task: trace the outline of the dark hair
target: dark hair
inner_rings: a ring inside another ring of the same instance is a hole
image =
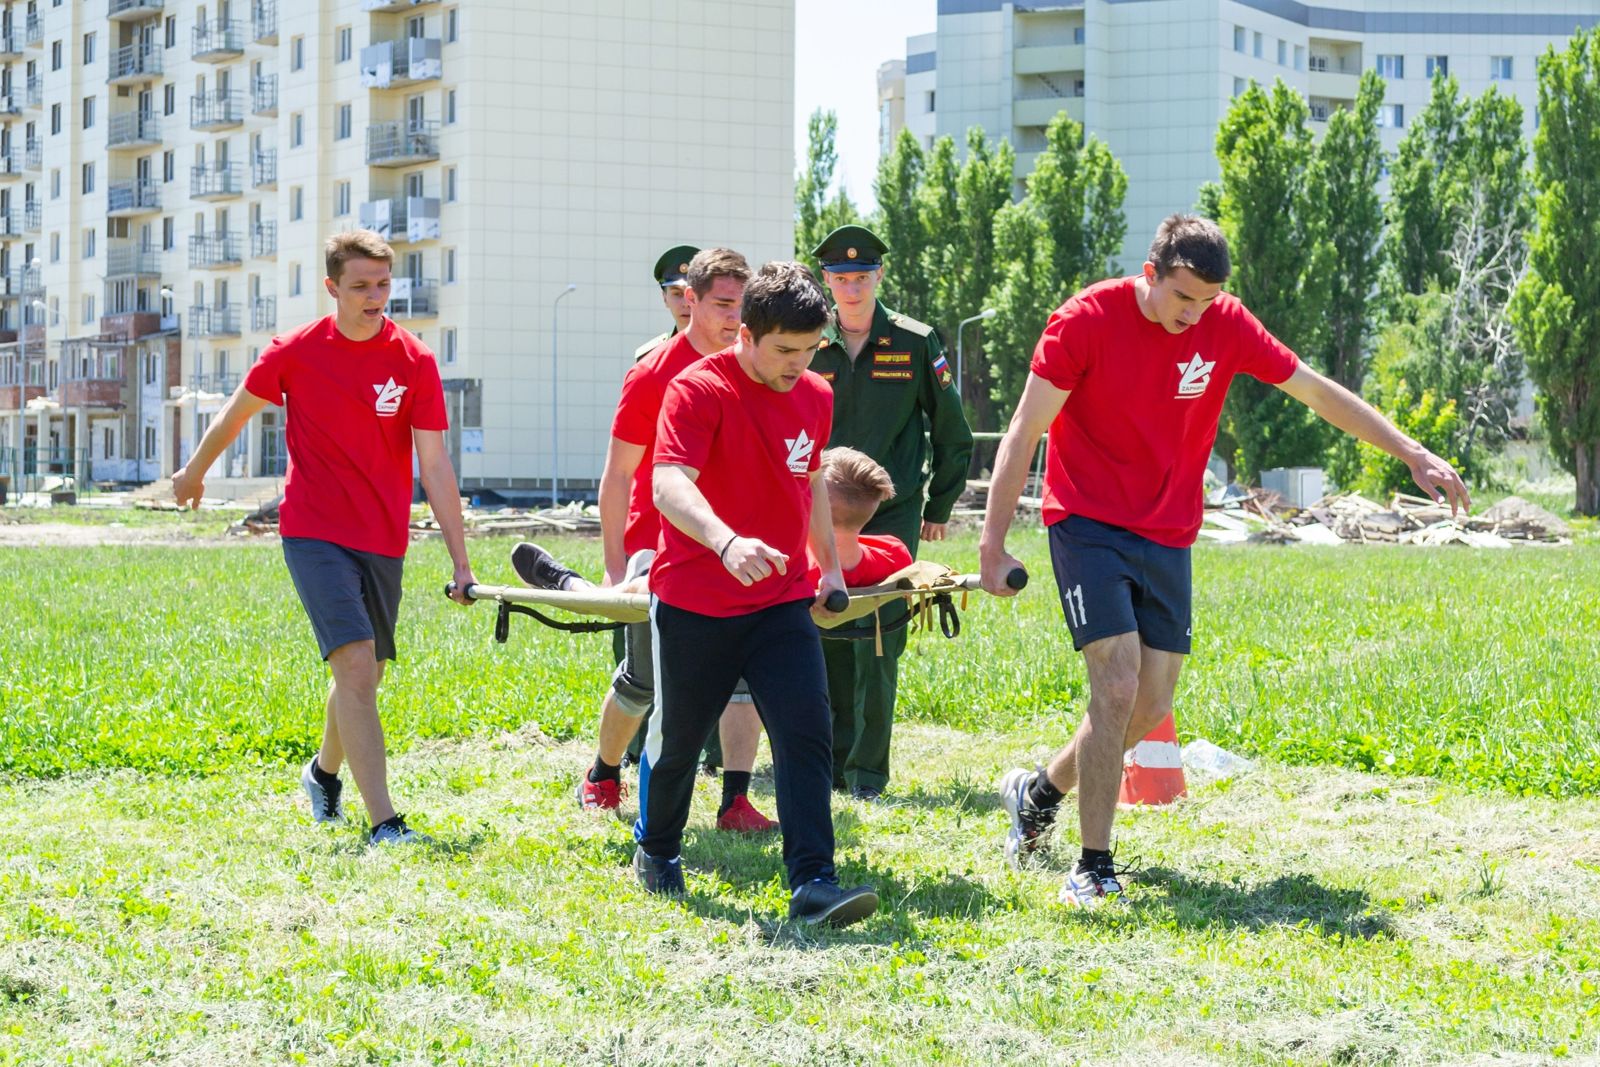
[[[716,280],[721,277],[733,278],[744,285],[750,277],[750,269],[745,257],[733,250],[724,248],[713,248],[700,251],[690,260],[685,276],[685,282],[701,299],[709,294]]]
[[[743,297],[742,320],[756,341],[770,333],[808,333],[822,328],[829,319],[829,305],[820,285],[807,266],[791,261],[774,261],[764,264],[746,286]]]
[[[1218,284],[1224,283],[1232,272],[1227,239],[1215,222],[1199,216],[1175,213],[1163,220],[1150,247],[1147,260],[1154,265],[1158,279],[1165,277],[1178,268],[1186,268],[1204,282]]]

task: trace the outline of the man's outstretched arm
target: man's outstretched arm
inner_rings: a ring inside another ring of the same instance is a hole
[[[1453,467],[1397,428],[1372,406],[1341,385],[1301,363],[1289,380],[1278,384],[1278,388],[1305,404],[1324,420],[1341,430],[1392,455],[1407,465],[1415,482],[1430,498],[1440,503],[1449,502],[1452,512],[1470,510],[1471,503],[1467,488]]]
[[[212,420],[189,462],[172,476],[174,494],[179,504],[198,509],[204,489],[204,477],[214,462],[246,426],[251,418],[272,402],[250,393],[242,382]]]

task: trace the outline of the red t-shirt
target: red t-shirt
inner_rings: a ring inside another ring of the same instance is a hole
[[[811,475],[818,467],[832,424],[832,391],[816,373],[806,372],[791,391],[783,394],[749,378],[731,349],[706,358],[668,384],[657,429],[654,463],[686,465],[699,471],[697,485],[714,512],[740,536],[758,539],[788,556],[787,574],[774,574],[747,587],[726,570],[715,549],[703,546],[668,522],[662,522],[659,549],[652,566],[650,584],[653,593],[671,606],[706,615],[729,617],[816,595],[806,555],[811,511]]]
[[[1203,515],[1203,474],[1218,428],[1224,398],[1233,376],[1243,373],[1275,385],[1288,379],[1299,365],[1296,355],[1268,332],[1234,296],[1222,293],[1196,324],[1178,335],[1145,318],[1137,305],[1134,278],[1105,280],[1080,292],[1053,313],[1032,355],[1031,372],[1070,394],[1049,430],[1043,520],[1048,526],[1076,514],[1122,527],[1165,546],[1184,547],[1194,543]]]
[[[890,575],[912,564],[913,558],[903,542],[892,535],[859,535],[858,540],[862,556],[855,567],[842,570],[842,576],[847,588],[863,588],[880,584]],[[821,569],[814,557],[808,555],[812,573],[811,580],[814,587],[820,584]]]
[[[384,556],[401,557],[406,553],[413,481],[413,429],[444,431],[448,426],[440,377],[433,353],[413,335],[386,318],[378,335],[364,342],[353,341],[340,334],[331,315],[274,338],[246,375],[244,386],[256,397],[287,407],[286,441],[289,459],[280,518],[282,536],[313,538]]]
[[[690,342],[686,333],[679,333],[654,349],[627,372],[610,434],[616,439],[644,447],[644,453],[630,485],[629,508],[624,533],[624,550],[627,555],[656,547],[660,532],[660,516],[653,502],[653,454],[658,420],[668,384],[689,367],[703,358]]]

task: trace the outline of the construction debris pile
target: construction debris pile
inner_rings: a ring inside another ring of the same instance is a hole
[[[1571,544],[1571,530],[1562,519],[1542,507],[1513,495],[1479,513],[1452,516],[1449,507],[1417,496],[1396,494],[1387,506],[1352,492],[1330,495],[1301,510],[1287,505],[1276,493],[1227,486],[1209,495],[1200,537],[1224,543],[1250,541],[1267,543],[1458,545],[1492,548]]]
[[[476,508],[463,498],[462,504],[465,530],[468,537],[524,536],[542,533],[587,534],[598,535],[600,531],[598,508],[574,502],[553,508],[535,509],[520,509],[508,507]],[[274,535],[278,533],[280,495],[244,517],[228,529],[231,535]],[[426,504],[413,506],[410,524],[410,535],[413,542],[442,535]]]

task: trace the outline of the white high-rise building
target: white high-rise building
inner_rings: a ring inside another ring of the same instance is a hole
[[[139,481],[163,477],[187,460],[209,420],[274,333],[331,312],[320,248],[327,233],[367,225],[385,234],[398,252],[390,314],[438,353],[452,424],[449,441],[464,487],[529,491],[549,486],[552,471],[577,491],[596,483],[621,379],[638,344],[669,326],[650,267],[671,244],[732,245],[755,262],[792,255],[793,0],[208,0],[0,0],[0,473],[75,474],[79,479]],[[269,407],[211,472],[211,481],[282,475],[283,411]]]
[[[1325,121],[1332,109],[1353,103],[1361,71],[1374,68],[1389,82],[1381,120],[1384,145],[1391,150],[1428,101],[1431,75],[1438,68],[1456,76],[1465,94],[1475,95],[1494,85],[1520,99],[1531,136],[1537,95],[1536,57],[1552,44],[1561,48],[1576,28],[1600,25],[1600,0],[1515,0],[1474,3],[1440,0],[1094,0],[1015,3],[998,0],[939,0],[934,48],[915,38],[907,40],[906,123],[927,143],[927,131],[963,140],[968,127],[980,124],[990,136],[1008,138],[1018,154],[1018,177],[1030,172],[1051,117],[1064,110],[1109,145],[1129,173],[1124,269],[1139,261],[1161,217],[1193,207],[1200,184],[1218,177],[1214,135],[1230,103],[1253,79],[1267,85],[1279,78],[1306,96],[1314,121]],[[933,109],[934,130],[917,130],[919,90]],[[925,91],[913,88],[914,75],[931,78]]]

